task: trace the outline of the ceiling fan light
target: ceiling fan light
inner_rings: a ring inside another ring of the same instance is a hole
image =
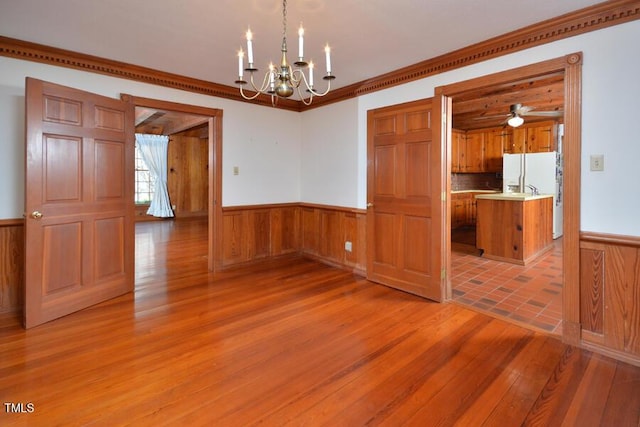
[[[507,122],[509,126],[513,127],[517,127],[521,126],[524,122],[524,119],[518,115],[516,113],[513,117],[509,118]]]

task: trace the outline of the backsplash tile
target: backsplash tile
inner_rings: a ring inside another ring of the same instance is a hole
[[[502,191],[502,183],[503,185],[501,174],[491,173],[453,173],[451,176],[451,191],[474,190],[495,190]]]

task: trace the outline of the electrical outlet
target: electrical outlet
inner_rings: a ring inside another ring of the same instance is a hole
[[[352,242],[350,241],[346,241],[345,244],[345,251],[350,252],[352,252]]]
[[[239,168],[238,166],[234,166],[233,169],[233,175],[239,175]]]
[[[604,155],[591,155],[590,158],[590,170],[593,171],[604,171]]]

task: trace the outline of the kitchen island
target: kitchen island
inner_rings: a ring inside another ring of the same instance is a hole
[[[524,265],[552,247],[553,237],[553,196],[549,194],[537,195],[521,193],[495,193],[497,194],[476,195],[477,205],[476,245],[486,258]]]

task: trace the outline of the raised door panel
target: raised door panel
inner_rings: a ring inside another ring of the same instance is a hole
[[[83,142],[81,137],[53,135],[43,134],[42,154],[44,158],[44,192],[42,202],[46,203],[67,202],[75,202],[80,203],[82,199]]]
[[[375,190],[376,196],[394,197],[397,187],[396,180],[397,182],[396,167],[398,156],[397,152],[398,148],[394,145],[380,145],[375,147],[374,162],[376,180],[375,185]]]
[[[429,143],[422,141],[420,142],[407,143],[405,150],[406,152],[405,165],[407,178],[406,181],[406,196],[409,198],[421,198],[429,196],[429,192],[431,187],[428,164],[430,164],[429,151]]]
[[[123,246],[125,227],[125,219],[121,217],[107,218],[97,219],[94,224],[94,241],[96,257],[95,276],[95,281],[116,280],[125,275],[125,252],[122,250]]]
[[[397,245],[397,240],[394,238],[389,238],[389,236],[397,236],[399,233],[399,227],[395,215],[391,213],[375,213],[373,216],[374,225],[376,232],[374,239],[371,243],[373,255],[373,262],[377,270],[387,274],[392,274],[396,265]]]
[[[133,179],[134,175],[133,104],[29,78],[26,85],[26,177],[25,208],[28,213],[25,223],[25,299],[24,324],[28,328],[133,290],[134,264]]]
[[[402,230],[404,234],[404,269],[410,282],[420,281],[421,277],[431,275],[430,256],[430,249],[431,229],[430,218],[418,216],[411,216],[407,215],[404,219],[404,224]],[[411,276],[417,276],[412,279]]]
[[[43,247],[41,276],[42,286],[42,298],[45,305],[53,297],[63,292],[73,291],[82,287],[82,267],[83,227],[82,221],[75,221],[66,223],[45,225],[43,229],[42,249]]]
[[[125,196],[124,170],[125,168],[125,148],[122,143],[106,141],[96,141],[95,146],[95,184],[96,188],[95,195],[96,200],[108,201],[113,200],[123,200]]]

